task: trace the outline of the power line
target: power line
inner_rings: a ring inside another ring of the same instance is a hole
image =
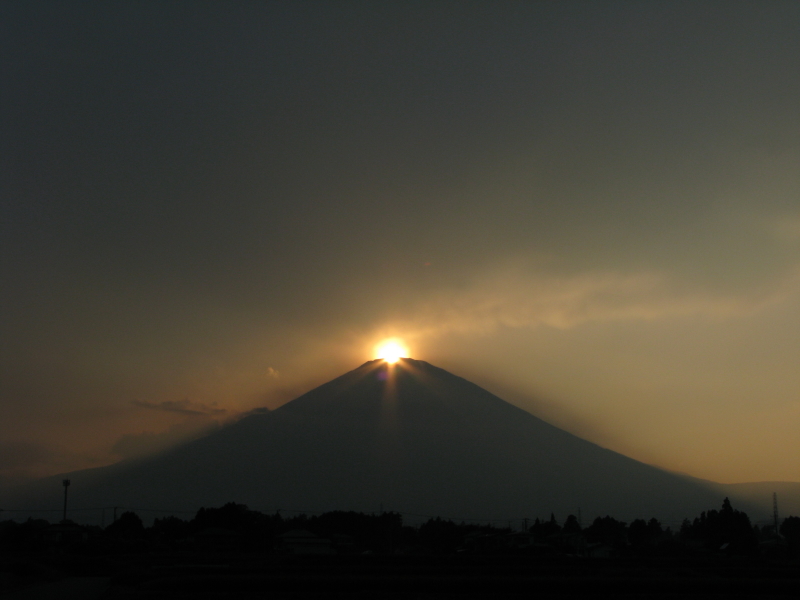
[[[184,514],[196,514],[197,511],[189,510],[158,509],[148,508],[127,507],[123,506],[106,506],[104,507],[70,508],[70,512],[83,512],[109,510],[114,508],[131,511],[148,512],[158,512]],[[62,512],[62,509],[0,509],[4,512],[31,513],[39,513]]]

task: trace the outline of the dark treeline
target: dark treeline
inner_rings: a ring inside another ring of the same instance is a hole
[[[610,516],[598,517],[585,528],[573,514],[560,523],[553,514],[547,520],[536,519],[527,530],[513,531],[509,528],[432,518],[416,527],[405,525],[400,514],[392,512],[376,514],[336,511],[314,516],[301,515],[288,517],[278,514],[265,514],[231,502],[219,508],[201,508],[191,520],[184,520],[174,516],[157,519],[147,528],[135,512],[124,512],[116,521],[105,528],[78,525],[69,521],[53,524],[34,518],[22,523],[7,521],[0,523],[0,552],[72,551],[90,554],[127,553],[166,551],[310,554],[440,555],[449,554],[501,554],[568,555],[595,557],[730,555],[737,556],[800,556],[800,517],[791,516],[783,519],[778,536],[773,527],[754,527],[745,513],[734,509],[726,497],[721,509],[705,511],[691,521],[687,518],[677,532],[665,527],[656,519],[637,519],[628,524]]]

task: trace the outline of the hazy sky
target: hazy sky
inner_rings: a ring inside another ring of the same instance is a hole
[[[374,344],[388,335],[406,339],[411,356],[447,369],[576,434],[649,463],[723,482],[800,479],[800,2],[697,2],[0,2],[0,386],[0,477],[11,479],[103,464],[169,445],[259,406],[274,407],[372,358]]]

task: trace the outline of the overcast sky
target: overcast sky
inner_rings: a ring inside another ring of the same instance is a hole
[[[715,2],[0,2],[0,369],[0,477],[14,479],[103,464],[168,446],[258,407],[275,407],[373,357],[373,346],[384,337],[403,337],[412,355],[466,378],[556,425],[644,462],[722,482],[800,479],[800,2]]]

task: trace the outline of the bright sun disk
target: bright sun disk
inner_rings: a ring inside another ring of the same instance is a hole
[[[376,354],[376,358],[382,359],[389,363],[395,363],[402,357],[408,356],[408,349],[403,345],[401,340],[391,339],[390,340],[386,340],[377,345],[375,350]]]

